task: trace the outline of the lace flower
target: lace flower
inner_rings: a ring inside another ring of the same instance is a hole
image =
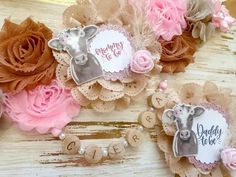
[[[188,83],[188,84],[183,85],[180,91],[179,96],[182,101],[187,104],[197,105],[201,103],[202,99],[202,89],[200,85],[192,83]]]
[[[201,177],[212,176],[216,177],[229,176],[225,170],[218,165],[208,173],[199,169],[189,162],[188,158],[184,157],[175,158],[172,147],[173,140],[174,134],[175,136],[176,129],[174,124],[166,123],[162,120],[163,110],[171,108],[166,106],[164,109],[158,109],[157,111],[158,119],[157,124],[158,123],[157,133],[158,137],[157,140],[157,144],[160,149],[164,154],[166,162],[170,169],[173,174],[177,174],[179,176],[190,177],[194,177],[196,176]],[[228,97],[232,97],[229,90],[223,89],[219,89],[214,83],[210,82],[206,82],[203,86],[193,83],[189,83],[184,85],[179,92],[178,96],[180,100],[178,102],[191,103],[191,104],[208,103],[213,103],[217,105],[221,102],[220,106],[229,113],[233,118],[236,114],[235,105],[233,101],[228,99]],[[222,151],[221,157],[225,166],[230,169],[235,169],[235,149],[227,149]],[[231,125],[230,123],[230,127],[234,133],[235,122],[233,120]],[[229,146],[235,146],[235,138],[230,142]],[[169,101],[177,102],[176,101],[166,93]],[[211,94],[213,94],[215,99],[209,99]]]

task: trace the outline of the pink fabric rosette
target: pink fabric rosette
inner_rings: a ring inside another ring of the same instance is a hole
[[[220,0],[213,0],[214,6],[214,10],[212,18],[213,25],[217,28],[219,28],[222,32],[226,32],[229,31],[230,27],[232,26],[235,21],[235,19],[234,18],[230,16],[228,9],[224,6]]]
[[[221,153],[221,158],[223,163],[225,167],[231,170],[236,170],[236,149],[232,148],[228,148],[224,149]]]
[[[183,30],[187,25],[184,17],[187,11],[187,5],[186,0],[150,0],[148,1],[147,10],[147,18],[157,37],[157,38],[162,37],[164,40],[169,41],[176,35],[181,35]]]
[[[131,71],[135,73],[140,73],[142,74],[147,73],[153,69],[154,65],[153,57],[152,56],[150,52],[146,50],[140,50],[135,53],[134,54],[132,59],[130,63]]]
[[[34,129],[41,134],[51,133],[55,136],[58,136],[63,128],[70,122],[72,118],[78,115],[80,110],[80,105],[75,102],[71,95],[70,91],[65,89],[61,88],[55,80],[49,85],[41,85],[37,87],[33,90],[24,90],[14,95],[12,94],[6,94],[4,102],[4,110],[11,119],[18,124],[21,129],[26,131],[30,131]]]

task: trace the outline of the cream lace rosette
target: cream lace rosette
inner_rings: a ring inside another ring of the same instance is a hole
[[[147,23],[145,18],[139,10],[129,5],[127,0],[110,0],[105,2],[101,0],[89,1],[91,0],[78,0],[76,5],[72,5],[65,10],[63,16],[63,22],[66,28],[81,27],[92,24],[99,26],[109,24],[121,26],[123,28],[130,34],[132,43],[135,51],[142,50],[148,50],[152,55],[154,59],[159,60],[161,53],[161,44],[155,40],[155,35],[150,27]],[[126,78],[120,80],[112,81],[101,78],[88,82],[79,86],[72,79],[70,67],[70,56],[65,52],[61,52],[53,51],[54,56],[59,64],[56,72],[56,76],[62,86],[70,88],[73,96],[82,106],[90,106],[95,110],[101,112],[109,112],[115,109],[123,109],[128,107],[133,98],[134,98],[143,92],[147,85],[150,74],[154,72],[156,73],[161,71],[162,67],[155,63],[154,69],[150,72],[146,74],[130,72],[130,75]]]
[[[207,82],[202,86],[194,83],[186,84],[179,90],[178,94],[173,95],[173,93],[171,94],[167,93],[169,102],[163,109],[157,110],[158,123],[157,130],[157,144],[160,149],[164,154],[165,160],[173,174],[177,174],[181,177],[197,177],[195,176],[204,177],[221,177],[230,176],[229,172],[226,169],[222,164],[218,164],[210,171],[204,171],[190,163],[187,157],[175,157],[172,148],[172,144],[176,130],[175,123],[171,124],[165,123],[162,121],[162,117],[164,110],[171,108],[178,102],[180,102],[188,104],[197,105],[201,103],[208,103],[220,106],[222,108],[228,113],[230,114],[230,117],[235,117],[236,113],[235,108],[234,110],[232,106],[234,101],[236,100],[232,100],[231,90],[227,89],[219,89],[213,82]],[[229,128],[232,135],[234,135],[235,130],[232,129],[235,124],[234,120],[230,120]],[[235,137],[229,137],[231,138],[229,142],[226,146],[235,147]]]
[[[54,56],[58,62],[58,66],[56,70],[56,75],[57,79],[62,86],[71,89],[72,94],[75,100],[76,100],[83,106],[91,106],[95,110],[101,112],[110,112],[115,109],[123,109],[129,106],[131,99],[135,97],[141,93],[146,87],[148,82],[148,77],[144,75],[140,74],[134,74],[129,78],[124,79],[121,81],[107,81],[102,78],[97,79],[86,83],[80,86],[76,85],[71,76],[70,65],[70,56],[66,53],[62,53],[53,51]]]

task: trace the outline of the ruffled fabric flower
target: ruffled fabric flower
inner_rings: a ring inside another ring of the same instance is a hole
[[[135,73],[142,73],[142,74],[150,72],[154,67],[154,63],[153,58],[150,52],[146,50],[140,50],[138,51],[134,54],[132,59],[130,63],[131,71],[133,71]]]
[[[34,129],[38,132],[42,134],[48,133],[52,133],[54,136],[58,136],[61,131],[71,120],[73,118],[79,114],[80,109],[80,105],[74,101],[71,95],[69,90],[61,88],[55,80],[53,80],[50,85],[41,85],[37,87],[33,90],[24,90],[16,94],[6,94],[6,97],[4,101],[4,109],[6,113],[12,120],[18,124],[21,129],[26,131],[30,131]]]
[[[79,86],[75,83],[71,76],[70,65],[70,57],[67,53],[55,51],[53,51],[55,58],[59,63],[56,70],[56,76],[58,81],[61,86],[70,89],[73,97],[77,102],[81,104],[81,106],[90,107],[99,112],[110,112],[114,110],[119,110],[127,108],[135,97],[142,93],[145,89],[147,87],[149,78],[143,74],[137,74],[133,73],[130,77],[115,81],[108,81],[102,78],[91,81],[86,83]]]
[[[186,83],[188,84],[184,84],[180,90],[179,95],[179,96],[183,103],[194,105],[197,105],[201,103],[203,94],[202,93],[202,87],[200,85],[193,83]]]
[[[227,148],[223,150],[222,150],[221,154],[221,158],[224,165],[224,166],[230,170],[236,170],[236,149],[232,148]]]
[[[215,32],[215,27],[211,22],[207,23],[206,23],[199,21],[200,22],[196,22],[193,26],[192,33],[193,38],[199,39],[197,38],[199,38],[203,41],[205,42],[206,41],[212,37]]]
[[[213,0],[214,4],[214,10],[212,18],[212,21],[215,27],[220,29],[223,32],[227,32],[233,24],[235,21],[235,19],[234,18],[230,16],[229,12],[225,6],[224,6],[220,0]]]
[[[67,27],[84,26],[91,24],[95,24],[98,25],[110,23],[114,24],[124,25],[126,18],[128,18],[132,10],[131,6],[127,6],[126,0],[111,0],[107,1],[101,0],[92,0],[94,1],[86,0],[77,0],[77,5],[73,5],[69,7],[64,11],[63,16],[63,22]],[[122,18],[125,17],[124,19]]]
[[[203,97],[206,102],[212,103],[220,106],[225,108],[226,111],[230,111],[228,109],[228,107],[232,101],[232,97],[231,94],[232,90],[230,89],[219,89],[215,83],[208,81],[204,83],[203,90]]]
[[[38,84],[49,84],[54,76],[55,69],[57,64],[52,55],[52,50],[47,46],[48,40],[52,39],[52,31],[43,24],[41,23],[35,23],[32,19],[28,18],[18,25],[9,21],[10,20],[5,20],[4,24],[0,33],[0,88],[5,92],[19,92],[26,88],[27,89],[31,89],[35,88]]]
[[[162,72],[169,73],[174,73],[181,72],[185,71],[185,67],[189,65],[189,64],[193,62],[193,56],[197,48],[197,41],[193,39],[189,33],[184,31],[183,35],[174,37],[171,41],[163,41],[161,42],[162,48],[162,53],[161,58],[159,64],[163,66]]]
[[[197,22],[205,19],[211,16],[212,16],[213,10],[213,4],[211,0],[187,0],[187,8],[186,19],[191,22]]]
[[[75,27],[82,27],[90,24],[94,24],[100,26],[106,24],[121,25],[132,37],[132,41],[136,50],[149,50],[157,61],[160,59],[161,47],[160,43],[156,40],[156,36],[146,18],[145,12],[143,12],[144,9],[139,8],[139,6],[146,7],[146,0],[134,1],[133,0],[129,2],[129,4],[127,0],[111,0],[107,1],[101,0],[96,0],[92,1],[88,0],[77,0],[77,4],[69,7],[64,11],[63,16],[63,21],[64,25],[68,28]]]
[[[216,177],[229,176],[228,172],[219,165],[217,165],[210,171],[203,171],[193,165],[189,161],[187,157],[175,158],[172,147],[173,139],[176,132],[176,128],[175,123],[170,124],[169,122],[165,122],[162,117],[164,110],[171,108],[175,105],[173,103],[170,108],[167,103],[164,109],[160,109],[156,110],[156,114],[158,118],[157,125],[157,144],[160,149],[164,154],[166,162],[169,167],[171,172],[179,176],[190,177],[196,176],[201,177],[212,176]],[[220,105],[224,111],[226,109],[229,114],[230,112],[231,117],[235,117],[236,113],[234,101],[230,100],[228,101],[228,97],[232,98],[231,91],[227,89],[219,89],[214,83],[210,82],[206,82],[203,86],[193,83],[184,84],[179,91],[177,97],[180,99],[177,102],[191,103],[199,104],[200,103],[212,103],[218,105],[218,99],[225,103]],[[232,170],[235,166],[235,159],[236,155],[235,150],[229,149],[231,150],[223,150],[221,156],[223,163],[224,161],[227,168],[227,166]],[[166,95],[169,102],[176,102],[170,95],[170,93],[165,92]],[[228,126],[234,133],[235,121],[231,121],[233,122]],[[233,147],[236,141],[235,138],[232,138],[230,144],[225,145]],[[206,99],[213,93],[215,99]]]
[[[151,26],[155,32],[157,39],[161,36],[164,40],[169,41],[175,36],[181,35],[183,30],[187,25],[184,17],[186,13],[187,10],[186,5],[186,1],[184,0],[164,0],[166,1],[160,0],[150,0],[148,2],[146,11],[147,15],[147,19]]]

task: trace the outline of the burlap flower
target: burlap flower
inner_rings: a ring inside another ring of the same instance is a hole
[[[135,6],[130,5],[127,0],[108,0],[110,1],[96,0],[92,1],[88,0],[78,0],[76,5],[72,5],[65,10],[63,14],[63,22],[65,26],[69,28],[73,27],[84,26],[91,24],[99,26],[101,25],[108,24],[120,25],[131,35],[134,46],[136,50],[149,50],[152,54],[156,60],[160,60],[161,48],[160,42],[156,41],[156,36],[154,32],[147,21],[145,14],[142,10]]]
[[[146,87],[148,82],[148,77],[141,74],[136,74],[132,75],[132,77],[124,79],[121,81],[107,81],[102,78],[95,80],[89,82],[81,85],[82,86],[77,86],[73,80],[70,74],[70,69],[69,65],[70,57],[67,53],[61,53],[53,51],[55,57],[59,64],[56,70],[56,75],[57,79],[62,87],[65,87],[71,89],[71,93],[75,100],[79,102],[82,106],[91,107],[95,110],[99,112],[110,112],[117,108],[118,110],[127,108],[131,102],[133,98],[142,93]]]
[[[54,76],[56,66],[56,62],[53,58],[51,50],[47,45],[48,41],[52,36],[52,31],[43,24],[41,23],[36,23],[29,18],[28,18],[19,25],[11,22],[9,20],[5,20],[4,24],[0,33],[0,88],[5,92],[18,92],[24,89],[31,89],[35,87],[40,84],[47,84],[51,81]]]
[[[108,0],[110,1],[96,0],[92,1],[88,0],[78,0],[76,5],[73,5],[66,9],[63,14],[63,23],[64,23],[66,27],[85,26],[90,24],[101,25],[99,24],[114,23],[124,25],[126,20],[122,18],[125,17],[124,12],[126,15],[126,19],[129,12],[130,8],[126,2],[128,1],[124,0]]]
[[[187,84],[186,84],[182,87],[180,91],[179,96],[182,101],[183,102],[187,104],[191,104],[196,105],[201,103],[202,99],[202,87],[200,85],[193,83],[189,83]]]
[[[222,107],[226,110],[228,111],[230,110],[229,106],[232,101],[231,90],[229,89],[219,89],[213,82],[209,82],[209,81],[205,83],[203,87],[203,97],[204,101],[218,105]]]
[[[184,31],[183,35],[174,37],[171,41],[163,41],[161,42],[162,48],[162,53],[161,58],[159,64],[163,66],[162,72],[169,73],[173,73],[182,72],[184,71],[186,66],[193,62],[193,56],[197,48],[197,41],[193,39],[189,33]]]
[[[186,157],[181,157],[176,158],[173,153],[172,146],[173,138],[176,131],[176,127],[172,124],[166,123],[162,120],[162,116],[164,109],[157,109],[158,120],[157,139],[157,144],[160,149],[164,154],[166,162],[170,168],[173,173],[178,175],[181,177],[214,177],[230,176],[226,170],[222,166],[218,165],[210,172],[202,171],[198,168],[191,164]],[[181,88],[178,93],[178,97],[180,102],[188,103],[192,104],[207,103],[213,103],[220,106],[229,113],[230,113],[231,117],[235,117],[236,111],[232,106],[233,104],[231,97],[231,90],[225,89],[219,89],[214,83],[210,82],[206,82],[203,86],[193,83],[184,84]],[[232,121],[230,125],[233,134],[236,131],[233,131],[235,125],[235,121]],[[171,94],[167,93],[168,98],[169,102],[175,102],[174,98],[169,96]],[[236,139],[231,139],[230,146],[234,147]],[[172,108],[166,105],[165,109]]]

